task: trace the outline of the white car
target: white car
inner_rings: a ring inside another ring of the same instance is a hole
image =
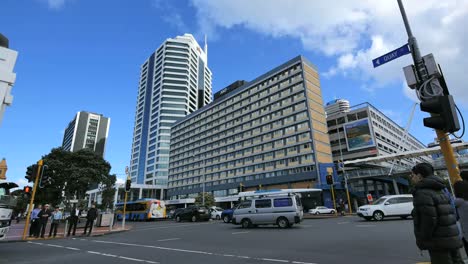
[[[389,196],[384,196],[378,199],[372,204],[359,207],[357,215],[364,218],[365,220],[369,220],[374,219],[380,221],[384,219],[384,217],[401,217],[403,220],[410,216],[413,209],[413,199],[412,195],[387,195]]]
[[[309,212],[311,214],[319,215],[320,214],[334,214],[336,213],[335,209],[333,209],[323,206],[318,206],[314,209],[310,209]]]
[[[220,220],[221,218],[222,211],[225,210],[219,207],[211,207],[210,210],[211,215],[211,219],[213,219]]]

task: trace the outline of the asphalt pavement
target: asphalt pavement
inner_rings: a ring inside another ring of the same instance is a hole
[[[34,241],[11,243],[0,243],[0,263],[65,263],[71,261],[75,263],[215,263],[266,263],[322,264],[327,263],[417,263],[429,261],[428,253],[424,252],[422,257],[416,246],[412,228],[412,220],[385,220],[381,222],[364,221],[354,216],[323,219],[308,219],[290,229],[281,229],[271,226],[263,226],[247,229],[220,221],[200,222],[195,223],[187,222],[178,223],[170,221],[133,223],[133,229],[126,232],[94,237],[79,237],[63,239]]]

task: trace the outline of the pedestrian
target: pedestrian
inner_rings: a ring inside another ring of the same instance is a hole
[[[454,190],[456,198],[455,202],[457,209],[462,230],[462,239],[464,246],[465,251],[468,256],[468,240],[467,242],[468,236],[468,183],[467,179],[462,181],[459,181],[454,184]]]
[[[42,210],[38,213],[40,230],[41,230],[40,232],[41,238],[44,238],[44,235],[45,233],[48,220],[51,215],[51,211],[49,209],[49,205],[47,204],[43,206]]]
[[[75,236],[77,225],[79,218],[82,212],[80,207],[74,207],[71,211],[69,218],[69,223],[70,223],[68,231],[68,237],[72,233],[73,236]],[[73,232],[70,231],[74,230],[73,231]]]
[[[94,220],[97,218],[97,214],[98,214],[96,207],[95,209],[95,205],[94,202],[89,210],[88,210],[86,218],[88,218],[87,219],[83,235],[86,235],[87,229],[89,225],[89,231],[88,236],[90,236],[94,224]]]
[[[414,225],[414,231],[417,245],[420,250],[428,250],[432,264],[458,264],[464,263],[461,257],[459,250],[462,246],[462,242],[459,236],[455,211],[451,204],[449,197],[444,193],[445,185],[443,181],[434,175],[434,168],[428,163],[420,163],[412,168],[411,180],[414,185],[413,198],[413,202],[414,208],[412,213]]]
[[[51,237],[53,232],[53,237],[55,238],[56,236],[58,227],[60,222],[62,218],[62,214],[60,211],[59,207],[56,207],[54,212],[52,214],[52,220],[49,235],[49,237]]]
[[[31,223],[29,232],[29,236],[31,237],[33,236],[37,238],[38,236],[39,238],[39,219],[38,215],[41,210],[42,210],[42,206],[41,205],[37,205],[35,209],[33,209],[33,210],[30,217]]]
[[[19,212],[17,216],[16,223],[19,223],[22,217],[22,212]]]

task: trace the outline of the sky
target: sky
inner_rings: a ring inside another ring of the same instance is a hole
[[[412,63],[410,55],[403,57],[374,69],[371,63],[373,59],[405,44],[407,37],[396,1],[300,0],[291,1],[243,0],[181,0],[177,1],[161,0],[100,0],[1,0],[0,32],[10,39],[10,48],[19,52],[14,72],[18,75],[12,91],[14,102],[7,109],[0,127],[0,157],[7,158],[8,168],[7,177],[21,186],[26,184],[24,177],[27,166],[36,162],[53,148],[61,146],[64,130],[77,112],[83,110],[102,114],[111,119],[105,158],[121,182],[124,177],[125,167],[129,164],[140,67],[144,62],[166,39],[187,33],[193,34],[203,48],[205,33],[208,40],[208,66],[213,74],[213,91],[218,91],[236,80],[250,80],[298,55],[303,55],[319,68],[324,102],[340,98],[348,99],[353,106],[368,101],[403,127],[407,125],[416,98],[413,91],[406,86],[402,68]],[[448,86],[463,114],[468,111],[468,99],[467,78],[464,71],[468,68],[467,30],[468,20],[468,0],[427,1],[407,0],[404,2],[414,35],[418,40],[422,55],[433,53],[443,70]],[[426,115],[417,108],[409,131],[426,144],[434,141],[435,133],[421,124]]]

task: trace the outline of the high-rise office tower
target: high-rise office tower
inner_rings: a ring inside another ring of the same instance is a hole
[[[169,157],[170,131],[173,123],[207,104],[212,101],[212,75],[207,65],[207,51],[206,40],[204,51],[191,34],[185,34],[176,38],[168,39],[141,65],[141,71],[138,92],[130,166],[130,175],[133,183],[148,184],[158,185],[162,190],[167,188]]]
[[[108,135],[110,122],[110,118],[104,117],[103,115],[99,114],[82,111],[81,110],[69,124],[65,131],[62,146],[66,150],[74,152],[85,148],[93,150],[96,153],[104,157],[105,151],[105,147]]]
[[[15,83],[16,75],[13,71],[18,53],[16,51],[9,49],[9,42],[7,38],[0,33],[0,125],[6,107],[11,105],[13,100],[13,96],[11,95],[11,91],[12,87]]]

